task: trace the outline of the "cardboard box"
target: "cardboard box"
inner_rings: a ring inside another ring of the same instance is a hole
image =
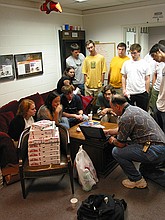
[[[46,128],[51,126],[55,126],[55,122],[54,121],[46,120],[43,120],[36,122],[32,124],[31,129],[34,130],[42,130]]]

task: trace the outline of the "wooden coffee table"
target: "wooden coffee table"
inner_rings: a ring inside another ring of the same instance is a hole
[[[96,139],[88,140],[87,141],[81,131],[79,132],[76,130],[79,125],[79,124],[70,128],[69,130],[71,146],[71,153],[72,161],[74,161],[77,152],[78,152],[80,144],[81,145],[83,145],[83,149],[87,152],[93,163],[98,175],[104,177],[105,177],[118,165],[116,161],[114,159],[112,155],[112,149],[114,146],[109,144],[107,141],[100,141]],[[117,124],[113,123],[103,122],[101,122],[99,123],[105,127],[104,129],[115,128],[117,127]]]

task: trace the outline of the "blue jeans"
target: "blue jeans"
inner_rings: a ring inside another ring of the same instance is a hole
[[[68,129],[70,128],[69,122],[67,117],[62,117],[60,123],[61,125]]]
[[[113,156],[119,164],[125,173],[131,181],[137,181],[141,179],[143,177],[142,176],[141,172],[137,169],[136,168],[133,162],[139,162],[143,164],[153,165],[156,166],[157,164],[164,163],[165,161],[165,145],[151,145],[147,152],[145,154],[143,151],[143,145],[141,144],[131,144],[123,148],[114,147],[112,151],[112,154]],[[164,177],[165,179],[165,175],[164,173]]]
[[[75,119],[77,118],[68,118],[70,127],[72,127],[77,124],[81,122],[82,121]],[[83,121],[87,121],[88,120],[88,116],[84,114],[83,115]]]

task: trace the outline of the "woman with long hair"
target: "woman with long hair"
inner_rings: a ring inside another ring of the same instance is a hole
[[[40,107],[37,114],[37,120],[48,120],[55,121],[56,124],[60,124],[64,126],[68,129],[69,127],[69,123],[67,118],[66,117],[62,117],[62,105],[60,103],[60,95],[55,91],[51,93],[50,93],[46,99],[45,104]]]
[[[59,81],[58,80],[57,87],[57,92],[60,94],[62,94],[61,88],[64,86],[70,85],[74,83],[73,82],[75,75],[75,71],[74,67],[70,66],[66,68],[63,74],[63,75]]]
[[[23,99],[19,105],[18,108],[15,118],[10,122],[8,133],[9,135],[13,140],[17,142],[18,141],[20,136],[24,129],[32,125],[33,122],[34,124],[34,119],[33,117],[35,116],[36,112],[35,104],[33,100],[29,99]]]

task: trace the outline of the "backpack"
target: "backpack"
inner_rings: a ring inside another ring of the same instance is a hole
[[[122,199],[121,200],[119,199],[114,198],[114,195],[104,195],[98,194],[100,195],[91,195],[86,199],[83,201],[77,212],[77,220],[124,220],[124,211],[125,211],[127,206],[126,202]]]

